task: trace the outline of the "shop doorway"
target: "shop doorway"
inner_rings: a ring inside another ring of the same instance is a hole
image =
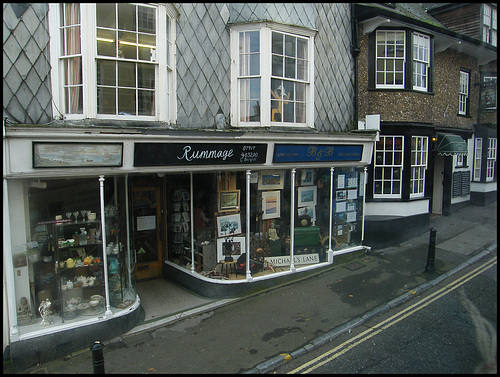
[[[444,171],[444,157],[439,155],[435,155],[434,162],[433,192],[432,199],[432,209],[431,213],[436,214],[442,214],[443,208],[443,193]]]
[[[148,186],[138,186],[132,188],[132,198],[133,232],[134,247],[136,260],[136,279],[139,280],[161,276],[162,272],[163,246],[163,229],[164,225],[161,196],[161,185],[150,185]]]

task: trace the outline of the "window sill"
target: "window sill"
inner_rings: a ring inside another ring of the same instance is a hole
[[[433,95],[436,94],[432,91],[424,91],[411,89],[401,88],[403,89],[389,88],[376,88],[370,87],[366,90],[374,92],[403,92],[410,93],[408,92],[418,93],[426,95]]]

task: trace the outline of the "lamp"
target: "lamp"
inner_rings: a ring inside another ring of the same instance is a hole
[[[47,183],[39,180],[35,181],[33,180],[28,183],[28,187],[34,188],[45,189],[47,188]]]

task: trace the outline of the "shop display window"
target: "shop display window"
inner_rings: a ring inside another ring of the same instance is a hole
[[[364,187],[364,168],[335,168],[333,174],[330,168],[309,169],[289,169],[250,171],[247,185],[247,171],[230,172],[192,173],[192,182],[189,174],[170,176],[166,177],[168,214],[167,231],[167,260],[203,276],[216,279],[245,279],[247,272],[247,249],[249,253],[250,271],[254,278],[290,269],[292,253],[296,268],[328,261],[327,250],[339,251],[362,244],[362,218]],[[293,252],[291,238],[294,233]]]
[[[19,254],[15,254],[14,268],[26,268],[27,274],[17,273],[24,278],[16,280],[16,293],[18,297],[18,326],[31,326],[23,331],[34,331],[42,327],[75,322],[102,315],[107,309],[114,313],[135,303],[135,277],[130,267],[134,261],[127,249],[127,236],[125,218],[123,214],[126,199],[125,178],[105,177],[103,191],[105,227],[103,232],[101,208],[100,182],[98,177],[85,179],[74,179],[46,180],[45,187],[28,187],[28,198],[29,228],[27,236],[29,246],[25,260],[20,260]],[[105,278],[107,272],[107,283]]]

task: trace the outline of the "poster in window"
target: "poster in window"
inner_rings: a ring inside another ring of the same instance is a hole
[[[279,218],[280,216],[280,191],[271,191],[267,192],[262,192],[262,208],[263,212],[262,219],[266,219]]]

